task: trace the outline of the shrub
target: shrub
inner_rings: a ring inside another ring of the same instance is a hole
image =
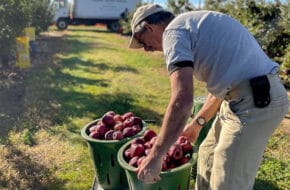
[[[127,15],[127,18],[123,19],[120,20],[120,23],[123,31],[121,32],[126,35],[130,35],[132,34],[131,29],[131,22],[133,15],[137,8],[141,6],[147,4],[145,3],[140,3],[138,4],[137,4],[135,9]]]
[[[31,13],[31,26],[34,26],[36,31],[36,34],[38,34],[43,31],[46,31],[48,28],[52,23],[53,16],[52,12],[48,9],[50,1],[48,0],[33,0],[35,1],[31,1],[32,6]]]
[[[36,33],[47,30],[48,27],[51,23],[52,15],[48,8],[50,1],[48,0],[7,0],[3,1],[0,1],[0,13],[1,17],[0,22],[0,63],[4,64],[4,66],[7,66],[7,62],[10,57],[15,55],[15,38],[23,35],[23,31],[25,27],[31,26],[36,28]]]
[[[0,57],[6,57],[14,52],[13,51],[13,50],[15,46],[15,37],[19,36],[23,34],[23,30],[24,28],[30,20],[30,10],[28,0],[8,0],[4,1],[0,1],[0,13],[1,17],[0,22]]]

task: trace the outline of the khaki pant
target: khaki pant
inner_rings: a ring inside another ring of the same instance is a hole
[[[242,83],[228,93],[225,99],[222,103],[220,110],[207,136],[201,145],[198,154],[197,178],[195,190],[252,190],[256,174],[261,161],[264,150],[270,137],[282,120],[288,110],[288,101],[287,94],[277,75],[268,75],[271,87],[270,94],[271,98],[271,102],[266,108],[257,108],[254,104],[251,89],[248,82]]]

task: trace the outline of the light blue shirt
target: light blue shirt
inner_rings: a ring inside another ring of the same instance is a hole
[[[225,94],[233,87],[237,85],[242,81],[258,76],[266,74],[273,74],[278,73],[279,65],[271,60],[263,51],[257,42],[247,29],[234,19],[224,14],[211,11],[194,11],[185,13],[179,15],[168,25],[163,34],[163,49],[166,61],[168,71],[171,73],[181,67],[175,66],[176,63],[184,61],[191,61],[193,64],[194,74],[195,78],[206,83],[208,91],[217,97],[224,98]]]

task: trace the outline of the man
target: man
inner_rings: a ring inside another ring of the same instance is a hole
[[[158,5],[148,4],[138,8],[134,14],[131,25],[133,35],[130,42],[129,48],[142,48],[146,51],[164,51],[167,68],[170,75],[171,91],[171,96],[157,140],[150,153],[136,171],[139,179],[147,183],[153,183],[160,180],[161,162],[168,149],[181,134],[188,136],[194,143],[203,125],[219,112],[207,136],[199,148],[198,157],[198,168],[195,190],[211,189],[218,190],[248,190],[253,188],[255,176],[268,140],[285,115],[288,109],[288,100],[286,92],[277,74],[279,67],[277,63],[271,61],[262,50],[259,45],[246,29],[237,21],[224,14],[210,11],[195,11],[182,14],[176,17]],[[204,105],[191,123],[185,124],[190,115],[193,103],[193,76],[199,80],[206,82],[209,95]]]

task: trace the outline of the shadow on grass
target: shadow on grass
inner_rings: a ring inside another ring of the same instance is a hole
[[[4,172],[0,171],[0,176],[2,176],[0,179],[0,187],[11,189],[22,189],[27,188],[37,190],[51,189],[55,189],[62,190],[64,186],[65,182],[56,178],[49,170],[49,169],[42,165],[37,162],[33,161],[29,156],[25,155],[25,153],[21,151],[16,147],[12,145],[9,145],[5,147],[8,149],[8,153],[5,157],[9,164],[12,169],[17,171],[17,175],[14,176],[6,176],[10,178],[6,180],[5,174],[9,175],[8,172],[2,173]]]
[[[136,69],[131,67],[125,66],[113,66],[113,64],[102,59],[94,60],[96,61],[90,60],[85,61],[75,56],[74,57],[64,58],[61,61],[62,68],[75,69],[82,70],[87,73],[98,74],[105,72],[103,71],[111,70],[115,72],[129,72],[137,74],[140,73]],[[57,72],[60,73],[59,69]],[[58,76],[57,73],[56,76]]]
[[[85,39],[83,35],[79,35],[75,34],[72,36],[66,36],[65,42],[70,48],[69,53],[72,54],[77,54],[81,52],[88,52],[92,50],[93,49],[99,49],[103,51],[111,51],[112,54],[114,54],[114,52],[125,52],[127,51],[122,48],[124,47],[114,47],[110,42],[110,41],[105,42],[104,40],[98,37],[94,36],[86,36]]]
[[[96,95],[92,95],[87,93],[77,92],[72,89],[71,90],[63,91],[63,87],[67,87],[79,84],[79,86],[93,85],[101,87],[110,87],[111,83],[110,79],[96,79],[92,80],[66,74],[61,71],[64,68],[83,70],[85,72],[93,74],[100,74],[110,70],[114,72],[130,72],[138,75],[138,71],[134,68],[127,66],[114,66],[114,64],[101,59],[95,61],[89,60],[83,61],[79,57],[75,57],[62,58],[57,66],[58,67],[50,68],[54,70],[53,74],[49,74],[51,73],[44,70],[45,74],[39,75],[48,77],[47,81],[50,81],[56,85],[49,84],[47,91],[51,92],[54,96],[56,101],[61,104],[61,108],[54,112],[53,116],[53,121],[57,124],[67,123],[71,117],[82,117],[89,114],[94,114],[97,118],[109,110],[113,110],[118,113],[124,113],[128,111],[131,111],[137,115],[145,119],[149,118],[157,121],[157,125],[161,123],[160,119],[160,115],[152,110],[139,106],[134,105],[138,97],[134,97],[128,93],[118,93],[112,94],[104,93]],[[77,46],[81,48],[80,51],[85,51],[88,46],[76,40],[73,47]],[[78,52],[75,48],[69,52]]]
[[[139,116],[145,120],[149,119],[150,120],[156,121],[156,125],[161,125],[161,120],[162,116],[156,112],[141,106],[137,106],[133,103],[138,101],[132,97],[129,93],[107,94],[100,94],[95,96],[71,91],[67,92],[59,91],[62,95],[60,96],[58,100],[61,104],[60,109],[55,112],[50,114],[51,120],[53,125],[63,125],[63,130],[58,130],[50,129],[55,134],[59,134],[63,135],[73,143],[80,143],[86,146],[85,142],[80,135],[80,129],[87,123],[82,124],[83,126],[79,126],[79,124],[75,124],[71,118],[80,118],[85,117],[89,115],[93,115],[92,120],[98,119],[105,113],[111,109],[117,113],[121,114],[125,113],[129,111],[133,112],[135,116]]]
[[[138,97],[134,97],[129,93],[117,93],[113,94],[105,93],[94,95],[87,93],[74,90],[75,87],[82,88],[86,88],[83,86],[95,86],[103,88],[111,87],[111,79],[90,79],[78,76],[77,74],[73,75],[65,73],[62,69],[76,70],[79,72],[84,72],[90,74],[102,74],[107,71],[118,72],[122,72],[138,74],[138,72],[134,67],[116,65],[104,59],[92,60],[84,60],[75,55],[81,52],[88,50],[93,43],[88,44],[80,41],[73,36],[71,37],[62,39],[62,43],[67,43],[69,44],[68,48],[62,49],[64,56],[56,59],[55,64],[52,64],[47,67],[41,67],[36,69],[31,72],[30,76],[27,80],[29,85],[27,88],[28,91],[33,92],[29,102],[35,102],[29,107],[34,109],[34,114],[38,114],[42,117],[52,121],[51,125],[61,125],[70,122],[71,117],[76,117],[80,118],[89,115],[96,115],[95,119],[109,110],[113,110],[118,113],[123,113],[130,111],[145,119],[152,119],[157,121],[157,125],[161,123],[159,114],[151,110],[141,106],[136,106],[135,102],[138,101]],[[79,128],[70,127],[71,132],[79,133]],[[103,44],[98,44],[103,48],[108,48]],[[74,56],[65,57],[67,53]],[[39,125],[39,122],[35,121],[35,125]],[[35,80],[37,84],[33,85]],[[53,105],[59,105],[57,108]],[[35,100],[35,98],[39,99],[40,101]]]

